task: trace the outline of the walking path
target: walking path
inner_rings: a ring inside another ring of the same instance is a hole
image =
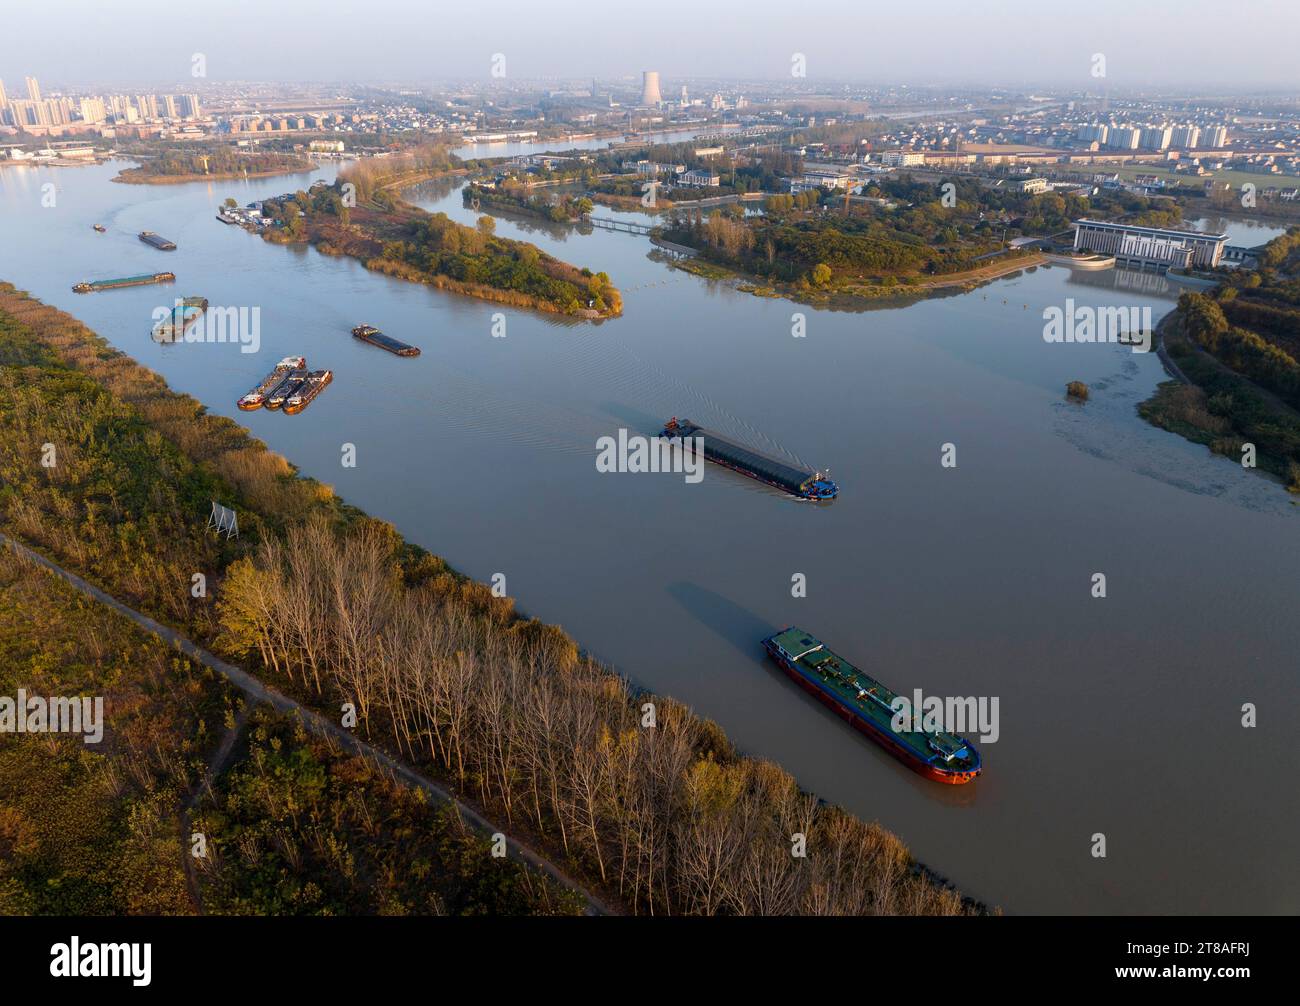
[[[172,629],[125,605],[90,583],[1,532],[0,543],[59,576],[83,593],[112,608],[181,651],[197,662],[216,671],[254,700],[270,704],[278,711],[296,715],[308,729],[320,736],[334,740],[348,750],[377,762],[405,783],[423,790],[437,802],[454,804],[461,818],[486,836],[503,832],[472,808],[459,800],[447,789],[413,770],[334,723],[263,683],[243,670],[221,660]],[[540,872],[585,898],[588,915],[613,914],[607,905],[559,868],[528,847],[513,839],[507,839],[507,856]]]

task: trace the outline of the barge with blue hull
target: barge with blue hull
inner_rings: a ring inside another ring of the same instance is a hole
[[[952,733],[911,728],[895,729],[896,712],[892,704],[899,697],[886,686],[829,650],[823,642],[800,628],[792,626],[763,640],[763,647],[783,671],[802,688],[817,698],[858,730],[879,744],[913,770],[932,780],[949,784],[967,784],[982,773],[982,760],[978,751],[971,743]]]
[[[832,500],[838,495],[839,487],[825,472],[799,468],[787,462],[742,445],[686,419],[673,417],[665,425],[659,436],[672,441],[680,438],[684,449],[693,449],[697,438],[702,442],[702,452],[706,459],[788,493],[799,499],[820,502]]]

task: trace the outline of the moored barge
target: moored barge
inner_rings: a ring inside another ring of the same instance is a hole
[[[175,243],[151,231],[143,231],[138,234],[138,239],[160,250],[164,250],[168,251],[173,250],[177,247]]]
[[[797,627],[790,627],[763,640],[763,646],[784,672],[802,688],[817,698],[857,729],[878,743],[910,768],[930,779],[949,784],[965,784],[981,774],[982,762],[979,751],[969,742],[949,732],[894,728],[895,711],[891,705],[898,696],[884,685],[832,652],[817,638]]]
[[[153,328],[152,336],[155,342],[172,342],[181,341],[185,335],[201,318],[208,305],[207,299],[200,297],[188,297],[182,299],[176,307]]]
[[[704,458],[786,492],[800,499],[820,502],[834,499],[838,494],[838,485],[823,472],[801,469],[781,460],[730,440],[689,420],[672,417],[661,431],[660,436],[667,439],[681,438],[684,448],[694,445],[687,438],[702,438]]]
[[[281,360],[272,371],[254,388],[236,401],[241,410],[249,411],[261,408],[268,394],[282,383],[289,372],[297,370],[305,370],[306,362],[304,356],[291,356]]]
[[[351,334],[357,339],[375,345],[399,356],[408,357],[418,356],[420,352],[419,348],[392,338],[371,325],[360,325],[351,329]]]
[[[115,279],[88,281],[75,284],[72,288],[74,292],[82,293],[93,292],[174,281],[176,277],[173,272],[161,272],[157,273]]]
[[[292,395],[285,400],[282,411],[286,414],[291,415],[299,413],[316,398],[332,380],[332,371],[328,369],[310,372],[305,380]]]
[[[289,371],[264,400],[265,407],[270,410],[280,409],[290,397],[298,391],[307,379],[308,371],[300,368]]]

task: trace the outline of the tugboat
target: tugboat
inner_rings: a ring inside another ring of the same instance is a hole
[[[271,372],[255,387],[236,401],[241,410],[251,411],[262,407],[269,392],[281,383],[289,372],[297,370],[305,370],[306,362],[304,356],[293,356],[282,359]]]
[[[982,759],[974,745],[958,736],[941,730],[895,729],[894,692],[831,651],[819,640],[800,628],[792,626],[763,640],[763,647],[788,676],[857,729],[880,745],[913,770],[932,780],[953,785],[969,783],[982,773]]]

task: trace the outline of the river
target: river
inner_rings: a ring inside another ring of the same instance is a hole
[[[303,470],[480,580],[501,573],[522,610],[563,626],[588,650],[639,684],[677,697],[720,724],[743,750],[785,765],[806,788],[898,833],[919,857],[973,895],[1018,913],[1299,912],[1300,817],[1290,762],[1297,727],[1299,513],[1281,486],[1141,421],[1134,408],[1165,377],[1157,359],[1117,345],[1047,344],[1043,337],[1045,307],[1125,305],[1166,313],[1180,290],[1157,275],[1041,266],[974,291],[887,309],[831,312],[748,295],[655,262],[645,237],[597,230],[589,235],[502,218],[496,230],[608,274],[624,293],[625,316],[597,325],[504,308],[370,273],[355,261],[270,244],[213,218],[227,195],[243,203],[332,177],[333,167],[298,177],[151,187],[111,183],[120,165],[0,169],[0,276],[69,312],[216,412],[235,417]],[[760,638],[796,622],[900,692],[998,698],[1000,738],[982,746],[986,774],[968,787],[942,787],[910,772],[805,696],[763,658]],[[595,440],[623,428],[651,434],[668,415],[685,416],[830,470],[843,489],[832,505],[804,505],[712,465],[698,485],[672,474],[599,474]],[[260,307],[260,353],[220,344],[157,345],[150,339],[151,311],[189,294],[218,305]],[[280,357],[301,352],[336,380],[304,414],[239,413],[233,403]],[[74,295],[73,282],[164,269],[177,273],[176,285]],[[348,336],[363,321],[422,348],[421,358],[399,359]],[[469,222],[456,182],[422,185],[409,198]],[[145,228],[177,241],[177,252],[159,253],[135,238]],[[1079,379],[1093,390],[1083,407],[1064,400],[1065,382]],[[1241,726],[1243,703],[1258,707],[1258,727]],[[957,467],[941,467],[941,445],[955,444]],[[1093,574],[1106,574],[1107,597],[1092,597]],[[344,444],[356,445],[357,467],[342,467]],[[792,597],[794,574],[806,576],[807,597]],[[792,337],[794,313],[806,315],[806,336]],[[1106,858],[1092,855],[1097,833],[1106,835]]]

